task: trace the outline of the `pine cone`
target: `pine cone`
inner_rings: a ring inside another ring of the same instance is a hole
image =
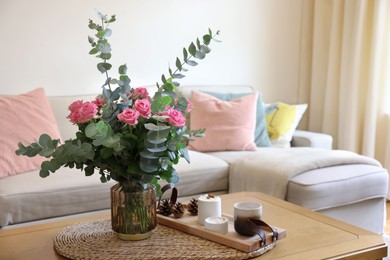
[[[193,198],[192,198],[188,205],[187,204],[187,208],[191,215],[197,215],[198,213],[198,200]]]
[[[173,215],[177,218],[179,218],[183,216],[184,214],[184,207],[182,203],[178,202],[173,206]]]
[[[172,214],[172,210],[173,210],[172,208],[173,206],[169,199],[165,199],[163,200],[162,200],[160,205],[158,209],[158,213],[165,216],[168,216]]]

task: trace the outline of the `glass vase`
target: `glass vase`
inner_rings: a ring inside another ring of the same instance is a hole
[[[152,234],[152,230],[156,227],[157,223],[156,208],[156,192],[155,187],[149,184],[141,185],[127,185],[125,186],[118,183],[111,187],[111,216],[112,228],[116,233],[117,237],[122,240],[140,240],[148,238]]]

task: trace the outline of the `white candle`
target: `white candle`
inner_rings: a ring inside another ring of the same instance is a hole
[[[221,217],[221,201],[220,197],[212,195],[213,194],[207,194],[205,195],[201,195],[198,199],[198,222],[202,225],[206,224],[205,223],[205,219],[209,217]]]
[[[208,230],[217,232],[223,234],[228,232],[228,219],[225,217],[210,217],[205,219],[205,228]]]

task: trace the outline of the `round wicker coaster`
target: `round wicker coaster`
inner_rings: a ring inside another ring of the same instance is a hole
[[[124,241],[117,239],[111,228],[111,221],[108,219],[80,223],[69,226],[65,228],[58,234],[54,237],[54,246],[57,252],[61,255],[71,259],[249,259],[261,255],[270,250],[274,247],[275,243],[269,245],[253,252],[247,253],[198,237],[161,225],[158,225],[150,238],[138,241]]]

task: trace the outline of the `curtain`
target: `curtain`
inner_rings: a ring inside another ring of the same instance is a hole
[[[307,120],[307,126],[309,130],[331,134],[334,139],[334,148],[352,151],[375,158],[381,162],[384,167],[390,170],[390,0],[319,0],[311,1],[303,0],[302,19],[302,34],[301,53],[307,53],[301,57],[311,64],[301,62],[301,100],[309,101],[310,107]],[[310,44],[304,44],[310,39]],[[311,84],[302,84],[307,81]]]

